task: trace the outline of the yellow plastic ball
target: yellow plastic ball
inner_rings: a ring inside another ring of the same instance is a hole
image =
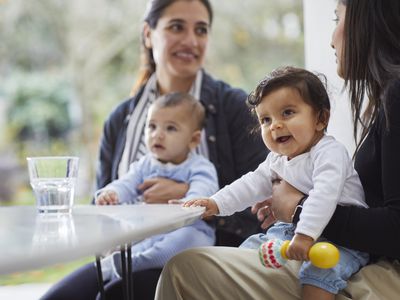
[[[340,254],[338,249],[333,244],[326,242],[319,242],[312,246],[309,252],[309,257],[312,264],[317,267],[324,269],[332,268],[337,264],[340,258]]]

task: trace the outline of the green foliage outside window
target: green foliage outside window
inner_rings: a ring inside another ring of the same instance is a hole
[[[20,78],[18,82],[13,82],[13,86],[8,93],[8,110],[7,117],[8,125],[16,141],[22,142],[29,142],[48,143],[54,139],[61,139],[66,137],[72,125],[69,107],[71,93],[67,84],[61,81],[52,79],[45,78],[48,76],[40,77],[27,76]]]

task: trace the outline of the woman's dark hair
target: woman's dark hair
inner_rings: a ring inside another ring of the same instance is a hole
[[[389,118],[387,104],[383,102],[385,92],[392,81],[400,78],[400,0],[339,0],[346,8],[344,31],[343,76],[345,80],[345,85],[349,90],[352,111],[354,122],[354,128],[353,132],[357,145],[356,152],[378,115],[379,110],[383,108],[387,123]],[[362,113],[365,95],[369,98],[364,114]],[[358,125],[362,127],[360,139],[358,139]]]
[[[263,98],[272,92],[282,88],[292,88],[297,90],[304,101],[312,107],[319,115],[320,121],[327,125],[329,117],[330,107],[330,102],[326,87],[326,77],[322,74],[317,75],[304,69],[292,67],[282,67],[274,70],[261,81],[253,92],[251,92],[247,99],[247,102],[254,112],[256,106],[260,104]]]
[[[163,14],[166,8],[172,4],[177,1],[198,1],[202,3],[206,8],[208,12],[209,16],[210,24],[211,25],[213,17],[213,11],[209,0],[149,0],[146,11],[144,16],[144,20],[152,29],[156,28],[158,21]],[[132,89],[131,94],[133,94],[144,84],[145,84],[151,75],[151,74],[155,72],[156,66],[153,57],[153,51],[145,46],[143,33],[142,31],[141,42],[141,48],[140,69],[139,73],[138,78]]]

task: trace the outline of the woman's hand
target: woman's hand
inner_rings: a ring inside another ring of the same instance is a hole
[[[267,228],[276,222],[276,219],[271,209],[272,198],[270,198],[263,201],[259,202],[252,206],[251,211],[253,214],[257,214],[257,219],[261,222],[262,222],[261,226],[262,230]]]
[[[277,220],[289,223],[292,222],[292,217],[294,213],[296,207],[301,199],[305,195],[283,180],[278,181],[274,181],[273,188],[272,199],[270,208],[272,211],[274,216]]]
[[[168,203],[168,200],[175,199],[179,199],[184,197],[189,189],[189,185],[186,183],[179,183],[173,180],[165,178],[158,177],[145,180],[142,184],[137,187],[143,192],[143,196],[146,203],[152,204],[157,203]]]
[[[261,223],[262,221],[261,228],[265,229],[274,224],[277,220],[289,223],[292,221],[292,217],[294,212],[297,205],[300,200],[304,195],[292,186],[283,180],[275,180],[273,183],[273,191],[272,198],[267,199],[263,201],[259,202],[253,206],[251,210],[253,214],[257,214],[257,218]]]

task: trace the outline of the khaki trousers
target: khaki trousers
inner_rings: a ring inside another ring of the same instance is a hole
[[[282,269],[268,269],[261,265],[258,256],[257,251],[249,249],[242,249],[226,247],[207,247],[188,250],[171,259],[164,268],[158,284],[155,299],[160,300],[172,300],[176,299],[195,300],[251,299],[280,300],[301,299],[301,287],[298,280],[298,273],[301,263],[294,261],[289,261]],[[369,265],[362,269],[351,278],[346,289],[340,292],[335,299],[342,300],[349,299],[372,300],[391,300],[400,299],[400,264],[396,263],[392,264],[386,261],[379,261],[378,263]]]

